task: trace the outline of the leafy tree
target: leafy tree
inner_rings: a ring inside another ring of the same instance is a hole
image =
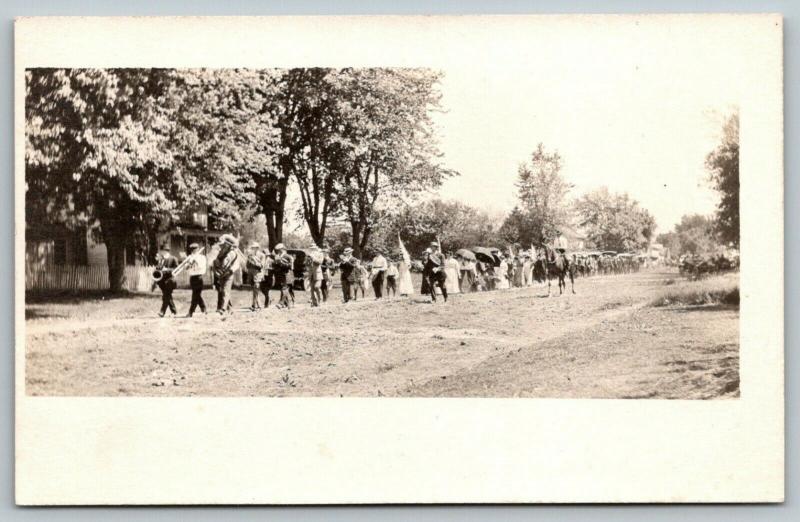
[[[381,214],[379,220],[381,227],[373,234],[367,249],[371,252],[375,247],[399,256],[398,235],[402,238],[407,249],[413,254],[420,253],[438,238],[444,250],[449,251],[476,246],[497,246],[499,242],[494,220],[485,212],[458,201],[444,201],[437,199],[406,207],[395,213],[386,212]]]
[[[440,95],[436,87],[441,75],[428,69],[343,69],[330,79],[337,94],[337,106],[338,124],[336,136],[339,145],[335,164],[337,171],[335,190],[343,215],[351,225],[353,250],[358,256],[367,247],[378,218],[382,202],[398,201],[404,196],[416,194],[437,186],[447,177],[456,174],[438,164],[439,153],[433,133],[431,114],[438,106]]]
[[[269,93],[262,91],[264,72],[231,70],[101,69],[33,69],[26,71],[26,205],[28,222],[50,222],[54,218],[72,226],[99,224],[99,231],[107,250],[111,291],[121,291],[124,274],[124,249],[132,244],[141,247],[154,242],[154,230],[179,217],[187,210],[199,204],[209,205],[209,214],[220,223],[230,225],[241,219],[241,211],[253,202],[243,187],[252,182],[251,172],[270,171],[276,137],[269,114],[261,111]]]
[[[576,201],[575,206],[581,225],[586,231],[588,243],[591,247],[619,251],[630,251],[644,248],[648,246],[656,228],[655,221],[648,211],[640,207],[638,202],[630,197],[627,193],[619,194],[611,193],[604,187],[584,195]]]
[[[673,231],[668,231],[670,232],[660,233],[656,238],[656,242],[661,244],[668,250],[670,259],[681,255],[681,243],[678,234]]]
[[[177,80],[173,91],[177,108],[175,112],[176,128],[169,146],[169,152],[175,156],[175,166],[187,183],[182,189],[186,199],[208,204],[211,216],[220,227],[234,228],[242,221],[245,213],[250,217],[256,202],[255,189],[265,181],[279,175],[277,159],[280,148],[280,134],[276,126],[273,103],[277,93],[277,73],[270,70],[224,69],[193,69],[176,71]]]
[[[176,211],[174,200],[180,183],[173,178],[173,158],[163,150],[173,125],[169,111],[155,101],[169,91],[170,74],[160,70],[114,69],[28,69],[26,73],[26,222],[46,223],[56,218],[72,226],[91,225],[99,221],[102,238],[107,248],[111,290],[120,291],[123,279],[125,247],[159,216]]]
[[[562,160],[558,152],[547,153],[540,142],[532,154],[530,162],[521,164],[518,169],[517,186],[519,203],[509,215],[500,230],[501,236],[507,241],[524,245],[550,243],[558,236],[561,229],[570,222],[570,208],[566,198],[573,185],[566,182],[561,175]]]
[[[739,212],[739,116],[738,111],[730,115],[723,126],[723,134],[721,142],[716,149],[709,154],[706,159],[706,166],[710,173],[710,178],[715,187],[721,193],[721,198],[717,208],[716,219],[716,229],[725,243],[731,243],[738,248],[740,235]]]
[[[337,161],[341,153],[341,118],[337,111],[338,99],[334,79],[341,72],[334,69],[306,68],[286,70],[281,82],[281,115],[279,119],[283,149],[280,161],[283,180],[295,179],[301,200],[299,215],[306,223],[313,241],[319,246],[323,244],[329,219],[337,211],[336,176],[342,174]],[[282,195],[285,203],[285,182]]]
[[[676,224],[673,231],[658,235],[658,241],[668,247],[673,255],[677,256],[689,254],[707,254],[716,251],[719,247],[715,232],[715,220],[710,217],[696,214],[682,216],[680,223]]]

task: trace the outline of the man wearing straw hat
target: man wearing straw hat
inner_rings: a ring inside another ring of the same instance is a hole
[[[312,307],[318,307],[323,298],[322,293],[323,276],[322,265],[324,262],[324,255],[321,249],[316,244],[312,244],[305,259],[305,272],[307,280],[307,287],[310,294]]]
[[[387,261],[380,250],[377,250],[374,258],[371,264],[371,282],[375,298],[377,300],[383,298],[383,290],[384,280],[388,266]]]
[[[229,234],[223,234],[220,238],[218,245],[219,251],[212,265],[215,278],[215,284],[217,291],[217,313],[223,315],[232,309],[231,295],[233,280],[233,275],[238,267],[238,240],[233,236]]]
[[[339,263],[341,281],[343,297],[345,303],[356,299],[355,293],[357,281],[360,276],[359,264],[359,260],[352,255],[353,249],[347,246],[344,250]]]
[[[321,293],[323,302],[327,302],[330,289],[333,287],[333,283],[332,279],[335,268],[335,262],[331,257],[329,247],[322,248],[323,258],[323,262],[321,266],[322,274]]]
[[[189,264],[187,271],[189,278],[189,282],[192,293],[190,306],[187,317],[191,317],[198,306],[202,313],[206,314],[206,304],[202,297],[202,292],[204,285],[203,277],[207,269],[207,262],[206,258],[201,252],[201,245],[197,243],[193,243],[188,246],[191,251],[192,260]]]
[[[251,311],[258,311],[261,307],[259,301],[260,284],[264,276],[265,260],[266,257],[261,249],[259,244],[255,241],[251,241],[248,246],[246,268],[252,287]]]
[[[444,260],[439,250],[439,243],[435,240],[425,252],[430,252],[427,257],[424,267],[423,275],[428,281],[427,287],[430,293],[433,302],[436,302],[436,287],[438,286],[441,292],[445,302],[447,302],[448,296],[446,285],[446,274],[443,266]]]
[[[164,317],[168,308],[174,316],[178,313],[172,296],[173,292],[177,287],[177,283],[172,276],[172,271],[178,267],[177,259],[171,255],[168,246],[164,245],[161,249],[158,267],[162,274],[161,279],[156,283],[162,293],[162,305],[159,313],[159,317]]]
[[[280,287],[280,296],[276,308],[291,308],[290,293],[291,289],[289,285],[293,284],[292,270],[293,261],[292,257],[288,255],[288,251],[283,243],[278,243],[274,249],[274,264],[275,284]]]

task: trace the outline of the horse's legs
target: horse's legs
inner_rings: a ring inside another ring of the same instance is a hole
[[[571,287],[572,293],[575,294],[574,285],[574,276],[572,272],[570,270],[569,277],[570,275]]]

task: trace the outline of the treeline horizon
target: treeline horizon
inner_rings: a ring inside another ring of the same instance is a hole
[[[621,250],[640,249],[652,240],[656,225],[651,215],[627,194],[613,194],[601,189],[568,202],[571,187],[561,176],[561,157],[539,145],[517,173],[518,204],[499,227],[487,226],[485,214],[459,202],[425,201],[425,196],[458,173],[443,166],[431,115],[440,110],[439,71],[411,68],[183,69],[36,69],[26,70],[25,137],[26,222],[95,227],[107,248],[111,291],[122,289],[125,250],[131,246],[152,260],[158,249],[155,238],[189,209],[207,205],[214,228],[256,233],[254,217],[263,214],[263,230],[270,248],[285,240],[288,189],[291,185],[299,195],[298,213],[313,244],[349,244],[359,257],[375,250],[396,247],[398,233],[416,249],[416,238],[426,242],[438,235],[446,249],[491,242],[526,246],[551,241],[577,217],[590,242]],[[730,168],[730,153],[709,161],[709,170],[723,172]],[[736,226],[738,239],[738,116],[736,128]],[[727,183],[719,174],[716,183],[724,191]]]

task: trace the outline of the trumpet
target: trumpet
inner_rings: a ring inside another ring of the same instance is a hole
[[[154,282],[160,282],[167,274],[171,273],[172,276],[176,276],[189,266],[190,263],[194,263],[194,257],[200,255],[205,251],[205,246],[198,251],[189,256],[173,269],[162,268],[158,268],[152,272],[151,277]]]

